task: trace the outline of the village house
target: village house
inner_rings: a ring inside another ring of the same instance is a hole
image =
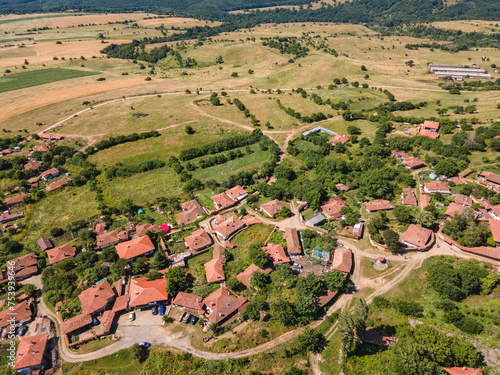
[[[234,200],[240,201],[247,197],[248,196],[248,192],[239,185],[225,191],[226,196],[227,195]]]
[[[500,205],[494,205],[496,206],[491,206],[489,210],[489,213],[493,219],[498,220],[500,220]]]
[[[71,243],[66,243],[66,244],[47,250],[47,254],[49,262],[52,265],[56,264],[64,260],[72,258],[76,255],[76,247],[72,246]]]
[[[460,205],[467,206],[471,207],[474,202],[472,198],[469,196],[461,194],[456,194],[455,197],[455,203],[456,203]]]
[[[360,222],[361,223],[356,223],[353,227],[353,235],[355,239],[361,239],[363,235],[364,225],[364,224]]]
[[[492,219],[488,220],[488,221],[491,233],[492,233],[493,240],[495,241],[497,247],[500,247],[500,221],[498,220]]]
[[[482,182],[488,186],[495,187],[499,187],[500,185],[500,175],[496,173],[485,171],[484,171],[479,174],[480,177],[479,182]]]
[[[334,137],[330,138],[330,144],[331,142],[333,146],[335,146],[339,143],[343,144],[343,145],[349,141],[349,138],[344,135],[336,134]]]
[[[326,219],[321,213],[317,213],[306,219],[305,218],[306,223],[312,226],[319,226],[325,223]]]
[[[349,191],[350,189],[347,185],[340,183],[339,183],[335,185],[337,189],[337,190],[342,191]]]
[[[47,333],[37,335],[28,337],[24,337],[20,340],[15,359],[13,369],[20,374],[31,374],[37,372],[38,374],[44,363],[44,358],[47,347],[48,339],[48,333]]]
[[[439,135],[438,131],[440,126],[439,122],[425,120],[423,124],[421,124],[420,135],[436,139],[437,137],[438,139]]]
[[[41,250],[44,251],[48,250],[53,248],[53,245],[49,239],[45,237],[42,237],[36,241]]]
[[[392,152],[391,150],[391,155],[395,157],[401,161],[409,170],[425,166],[425,163],[421,160],[415,157],[402,152],[398,152],[393,150]]]
[[[219,194],[218,194],[211,197],[212,200],[214,204],[216,210],[220,210],[228,208],[234,206],[238,201],[230,197],[224,192]]]
[[[105,280],[81,292],[78,297],[81,303],[83,314],[96,316],[105,310],[110,309],[117,295],[108,282]]]
[[[365,202],[364,205],[366,209],[369,213],[381,211],[386,210],[391,210],[395,208],[395,207],[390,201],[381,199],[377,199],[372,202]]]
[[[219,283],[225,281],[225,276],[223,268],[225,264],[225,260],[220,257],[214,257],[212,260],[204,264],[205,269],[206,273],[206,278],[208,283]]]
[[[325,204],[321,206],[322,211],[324,215],[328,218],[334,218],[336,219],[342,217],[342,213],[341,212],[342,207],[347,207],[347,203],[341,198],[339,197],[335,197],[326,202]]]
[[[465,184],[465,182],[459,177],[453,177],[450,179],[449,180],[453,182],[456,186]]]
[[[428,194],[421,194],[420,197],[421,207],[424,208],[430,204],[431,200],[431,196]]]
[[[217,225],[213,230],[222,240],[227,240],[234,234],[246,226],[246,224],[238,218],[236,216],[232,216],[224,221]]]
[[[49,191],[53,191],[68,184],[73,180],[67,177],[65,177],[57,181],[51,183],[46,186],[46,190]]]
[[[445,213],[446,216],[453,217],[458,214],[461,214],[465,212],[463,211],[470,210],[472,209],[470,207],[466,205],[462,205],[455,202],[451,202],[448,207]]]
[[[22,212],[15,213],[11,213],[8,211],[4,211],[0,217],[0,223],[4,224],[5,223],[12,221],[14,221],[20,219],[24,217],[24,213]]]
[[[32,195],[30,194],[22,194],[15,196],[6,198],[4,202],[6,206],[10,208],[11,207],[21,203],[25,197],[28,197]]]
[[[153,233],[158,233],[162,231],[163,229],[167,234],[170,230],[167,223],[162,225],[146,223],[147,224],[138,225],[135,227],[136,235],[137,237],[141,237],[146,235],[148,231],[152,232]],[[163,226],[166,225],[166,228]]]
[[[285,205],[281,200],[275,199],[260,206],[261,211],[268,215],[268,216],[273,217],[279,213],[279,212]]]
[[[125,241],[129,239],[128,231],[124,231],[118,232],[118,230],[113,230],[115,231],[107,232],[103,233],[96,236],[97,248],[99,249],[103,249],[110,246],[118,244],[120,242]]]
[[[202,297],[192,294],[184,292],[179,292],[176,296],[172,303],[174,305],[188,310],[201,315],[205,312],[203,309],[204,305]]]
[[[297,229],[295,228],[285,228],[285,233],[283,237],[286,241],[287,245],[287,250],[290,256],[298,256],[302,254],[302,251],[301,244]]]
[[[63,137],[59,135],[47,133],[39,133],[38,135],[40,139],[46,139],[52,141],[57,141],[63,139]]]
[[[135,308],[146,308],[159,304],[165,303],[170,299],[166,290],[167,283],[167,279],[160,279],[149,281],[148,282],[146,277],[132,279],[130,285],[130,299],[129,306]]]
[[[430,242],[432,238],[432,230],[424,228],[418,225],[412,224],[411,223],[404,233],[401,238],[401,242],[411,247],[420,248],[418,247],[423,247],[427,246]]]
[[[380,333],[372,327],[367,327],[365,333],[363,337],[363,341],[381,346],[394,346],[398,341],[397,337],[390,336],[384,331],[382,329]]]
[[[54,178],[60,175],[60,173],[58,169],[56,168],[51,168],[41,173],[41,178],[45,180],[46,181],[50,179]]]
[[[241,306],[247,302],[246,298],[234,295],[222,284],[219,289],[218,289],[203,300],[207,310],[207,318],[211,323],[220,324],[224,322],[236,313]]]
[[[237,280],[238,280],[247,287],[247,289],[251,290],[250,280],[255,272],[260,272],[268,274],[272,271],[269,269],[264,270],[254,264],[252,264],[249,266],[242,272],[236,276]]]
[[[42,164],[42,162],[40,161],[32,160],[30,161],[24,165],[24,169],[27,170],[37,170]]]
[[[18,257],[6,262],[7,266],[7,270],[5,273],[0,270],[0,282],[7,282],[9,278],[8,275],[9,271],[14,273],[13,278],[18,281],[25,279],[34,275],[38,272],[37,262],[38,258],[34,252],[29,254]]]
[[[33,146],[32,151],[37,152],[43,152],[48,151],[51,147],[50,145],[42,144],[41,145],[37,145]]]
[[[444,181],[433,181],[424,184],[424,192],[428,194],[440,193],[443,194],[447,195],[451,194],[451,191]]]
[[[63,334],[67,337],[69,342],[69,337],[76,336],[81,333],[86,331],[91,328],[93,324],[93,320],[91,315],[87,314],[79,314],[61,323],[61,330]]]
[[[152,255],[155,250],[155,246],[153,244],[151,240],[148,236],[143,236],[124,242],[118,243],[115,247],[119,257],[124,259],[129,262],[134,260],[137,256],[148,256]]]
[[[95,235],[99,235],[102,234],[106,232],[106,223],[102,222],[103,223],[97,223],[95,228],[94,231],[97,234]]]
[[[200,228],[192,233],[191,235],[184,238],[184,243],[190,250],[195,251],[200,251],[212,245],[213,241],[211,237],[205,230]]]
[[[33,317],[33,311],[31,310],[30,303],[26,300],[21,302],[14,305],[14,310],[7,309],[0,311],[0,329],[1,337],[5,337],[5,335],[10,329],[11,322],[17,328],[32,321]]]
[[[412,188],[403,188],[403,192],[402,203],[403,205],[412,206],[417,206],[418,204],[417,199],[414,192]]]
[[[285,250],[281,244],[277,244],[269,243],[264,247],[262,247],[262,250],[266,252],[272,261],[275,266],[278,265],[283,264],[290,263],[290,259],[286,254]]]
[[[335,249],[335,250],[331,266],[332,269],[342,272],[345,276],[351,272],[353,262],[352,258],[352,254],[351,250],[342,248]]]
[[[177,214],[177,220],[183,224],[186,225],[190,224],[200,218],[206,213],[202,206],[198,202],[197,200],[192,200],[181,204],[182,212]]]

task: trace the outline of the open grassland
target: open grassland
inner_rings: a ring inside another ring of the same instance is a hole
[[[88,76],[98,74],[93,72],[77,70],[61,69],[48,69],[40,71],[33,71],[0,77],[0,92],[5,92],[49,83],[63,80]]]
[[[84,219],[95,217],[99,212],[95,198],[95,193],[90,191],[87,187],[66,187],[63,189],[50,193],[38,203],[30,205],[27,211],[25,211],[25,228],[24,233],[26,242],[34,242],[43,235],[49,235],[45,231],[55,227],[63,227],[74,221]]]
[[[500,32],[500,22],[496,21],[469,20],[468,20],[458,21],[434,22],[430,24],[437,28],[456,30],[460,30],[463,32],[481,32],[485,33]]]

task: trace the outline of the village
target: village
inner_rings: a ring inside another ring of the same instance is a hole
[[[57,368],[57,347],[77,348],[90,341],[110,337],[121,338],[122,328],[128,326],[197,325],[204,336],[202,342],[209,342],[217,326],[224,327],[235,317],[238,321],[250,302],[240,291],[264,288],[256,280],[256,274],[267,275],[287,267],[295,277],[307,278],[309,274],[324,277],[333,271],[348,279],[355,266],[353,251],[343,238],[357,241],[367,237],[379,256],[373,256],[372,267],[387,264],[386,255],[424,252],[434,247],[438,238],[457,250],[476,255],[485,261],[500,261],[500,217],[500,205],[492,205],[487,199],[459,193],[464,185],[481,186],[494,192],[500,192],[500,175],[490,172],[466,170],[457,177],[437,176],[419,158],[394,150],[390,154],[418,180],[416,189],[405,188],[396,201],[377,199],[363,203],[359,221],[338,233],[338,240],[331,238],[333,248],[309,248],[310,240],[303,238],[304,231],[326,237],[325,223],[345,221],[347,203],[341,196],[350,190],[349,184],[336,184],[338,194],[327,199],[318,210],[311,212],[307,202],[275,199],[259,205],[255,199],[249,204],[249,198],[258,194],[238,185],[211,197],[213,207],[204,207],[195,199],[180,204],[181,211],[175,214],[176,222],[129,223],[109,231],[103,219],[95,218],[93,227],[87,229],[95,237],[95,247],[90,248],[65,241],[65,237],[39,238],[37,244],[46,261],[40,262],[40,255],[31,253],[11,260],[16,282],[36,285],[41,288],[40,273],[44,267],[58,267],[90,252],[102,255],[115,248],[117,259],[124,260],[123,273],[113,283],[104,278],[80,292],[72,305],[65,300],[57,302],[53,312],[35,290],[17,296],[15,328],[20,341],[14,369],[22,374]],[[253,262],[235,276],[229,289],[226,284],[225,266],[237,255],[232,250],[239,247],[232,240],[253,227],[269,227],[268,236],[260,248],[266,259],[264,269]],[[203,296],[177,289],[175,297],[168,293],[168,274],[175,268],[190,270],[191,261],[210,251],[211,259],[205,263],[202,281],[213,286],[211,294]],[[457,214],[488,225],[494,242],[489,246],[466,247],[443,232],[443,223]],[[392,217],[398,205],[426,212],[426,207],[433,206],[443,213],[440,225],[404,224],[398,216]],[[387,239],[381,245],[377,231],[368,233],[372,218],[381,213],[392,223],[403,224],[405,229],[393,248]],[[1,216],[4,231],[8,231],[24,215],[20,209],[31,197],[30,193],[5,198],[6,211]],[[62,177],[58,169],[51,168],[30,179],[32,191],[36,191],[44,180],[46,190],[51,191],[62,187],[72,180],[67,176]],[[326,311],[343,291],[326,288],[313,297],[316,310]],[[159,259],[162,268],[139,278],[133,272],[136,261],[149,262],[151,267]],[[349,138],[317,126],[302,136],[314,133],[333,135],[330,141],[332,147],[349,142]],[[438,138],[439,122],[425,121],[418,132],[424,137]],[[40,138],[49,142],[33,147],[33,152],[42,153],[50,149],[61,137],[41,133]],[[9,319],[10,309],[0,312],[1,337],[6,337],[11,329]],[[366,337],[374,342],[390,342],[370,328]],[[43,163],[33,159],[23,167],[30,171],[38,171]],[[259,310],[259,319],[268,320],[269,311]],[[7,271],[2,271],[0,281],[7,282]],[[174,241],[176,233],[191,233]],[[141,345],[150,346],[145,336],[141,338]],[[139,207],[137,218],[145,212]],[[305,211],[312,215],[304,218]]]

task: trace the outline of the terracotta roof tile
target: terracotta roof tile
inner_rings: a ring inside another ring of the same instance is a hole
[[[32,319],[32,312],[28,301],[23,301],[23,302],[16,304],[13,311],[9,309],[4,310],[0,312],[0,330],[5,327],[10,326],[10,320],[13,316],[17,322],[23,322]]]
[[[482,370],[478,368],[456,367],[451,367],[453,368],[446,368],[444,369],[448,375],[483,375],[483,374]]]
[[[205,269],[206,273],[207,283],[213,283],[220,282],[225,280],[225,276],[223,268],[224,264],[225,266],[225,261],[221,258],[215,258],[210,261],[204,264]]]
[[[61,329],[63,333],[67,335],[75,331],[93,323],[92,317],[90,315],[86,314],[79,314],[72,318],[62,322],[61,325]]]
[[[242,297],[238,297],[232,294],[225,286],[221,285],[221,287],[217,290],[208,296],[204,301],[205,306],[209,309],[208,318],[211,322],[216,324],[220,323],[231,316],[238,311],[238,308],[248,300]]]
[[[131,280],[130,289],[130,307],[134,307],[146,305],[150,303],[167,301],[169,297],[166,289],[167,283],[166,279],[159,279],[151,281],[147,281],[146,276],[141,278],[136,278]]]
[[[428,244],[431,238],[432,232],[431,230],[422,227],[414,224],[411,224],[404,233],[401,238],[401,241],[415,247],[422,247]]]
[[[218,234],[221,236],[226,239],[228,238],[237,231],[245,226],[245,223],[239,219],[235,216],[232,216],[216,226],[213,230]]]
[[[70,259],[76,255],[76,248],[71,245],[71,243],[66,243],[66,244],[59,246],[49,250],[47,250],[47,254],[50,264],[54,264],[66,259]]]
[[[335,250],[332,262],[332,268],[339,271],[343,272],[345,274],[350,273],[352,266],[353,261],[352,260],[352,254],[351,250],[339,248]]]
[[[148,236],[141,236],[143,237],[138,237],[129,241],[123,242],[116,245],[116,250],[120,258],[123,258],[127,260],[143,255],[147,253],[155,250],[155,246],[153,244],[151,240]]]
[[[9,206],[17,204],[22,203],[24,197],[28,197],[32,194],[22,194],[15,196],[6,198],[4,202],[5,202],[5,204]]]
[[[273,216],[277,214],[285,205],[284,203],[277,199],[271,201],[261,205],[260,208],[267,214],[272,217]]]
[[[44,237],[40,237],[42,238],[38,239],[37,243],[42,251],[53,248],[53,246],[51,242],[48,238]]]
[[[201,217],[206,213],[203,208],[198,202],[197,200],[191,200],[191,201],[183,203],[181,205],[182,212],[176,215],[179,222],[184,223],[182,224],[187,225],[193,222],[197,219]]]
[[[372,202],[365,202],[364,204],[368,212],[373,212],[383,210],[389,210],[394,209],[394,206],[390,201],[381,199],[377,199]]]
[[[276,244],[270,243],[266,246],[261,249],[263,250],[268,254],[272,261],[274,265],[289,263],[290,259],[286,254],[285,250],[281,244]]]
[[[118,230],[114,230],[114,231],[102,233],[102,234],[97,235],[96,239],[97,245],[98,248],[102,248],[116,244],[120,242],[121,241],[126,240],[130,237],[128,237],[128,233],[129,232],[125,231],[118,232]]]
[[[175,305],[190,309],[196,311],[202,311],[204,305],[202,297],[192,294],[183,292],[179,292],[176,296],[172,303]]]
[[[198,251],[203,249],[212,244],[212,239],[208,233],[203,229],[200,228],[192,233],[191,235],[184,238],[185,243],[190,249],[194,251]]]
[[[285,233],[283,237],[286,240],[287,244],[287,250],[290,255],[299,255],[302,253],[301,244],[297,229],[293,228],[285,228]]]
[[[225,192],[229,197],[233,199],[237,199],[241,196],[248,194],[248,193],[243,187],[239,185],[230,189],[225,191]]]
[[[226,193],[221,193],[211,197],[212,201],[213,201],[216,208],[217,210],[222,209],[233,206],[233,205],[237,203],[237,201],[228,196]]]
[[[249,265],[244,271],[237,275],[236,278],[242,283],[250,290],[251,290],[250,280],[254,272],[270,273],[272,271],[270,270],[264,270],[254,264]]]
[[[37,335],[36,336],[24,337],[20,340],[14,363],[13,369],[18,370],[26,368],[35,367],[41,365],[43,360],[44,355],[48,340],[48,333]]]
[[[60,180],[59,180],[47,185],[46,188],[48,191],[52,191],[57,189],[67,184],[73,180],[69,179],[71,178],[65,177]]]
[[[84,314],[91,314],[106,307],[110,303],[114,300],[116,296],[115,292],[106,280],[85,290],[80,293],[79,298],[82,306],[82,310]]]

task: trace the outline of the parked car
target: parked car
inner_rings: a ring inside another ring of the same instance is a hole
[[[130,321],[134,321],[135,319],[135,312],[130,312],[129,315],[129,319]]]
[[[143,347],[148,348],[151,346],[151,343],[147,342],[141,342],[140,341],[139,346]]]
[[[94,317],[93,320],[93,325],[96,326],[100,324],[99,320],[98,319]]]
[[[180,322],[182,322],[187,313],[186,312],[182,312],[184,313],[180,316],[179,321]]]
[[[19,329],[18,334],[19,336],[23,336],[28,330],[28,326],[23,326]]]
[[[195,325],[196,322],[198,318],[196,316],[192,315],[189,321],[189,322],[191,325]]]
[[[155,315],[157,315],[158,314],[158,310],[157,306],[153,306],[152,310],[152,314]]]
[[[187,323],[191,317],[191,314],[187,313],[186,314],[184,318],[183,316],[182,322],[187,324]]]
[[[164,307],[165,306],[161,305],[158,307],[158,311],[159,315],[163,315],[164,313]]]

